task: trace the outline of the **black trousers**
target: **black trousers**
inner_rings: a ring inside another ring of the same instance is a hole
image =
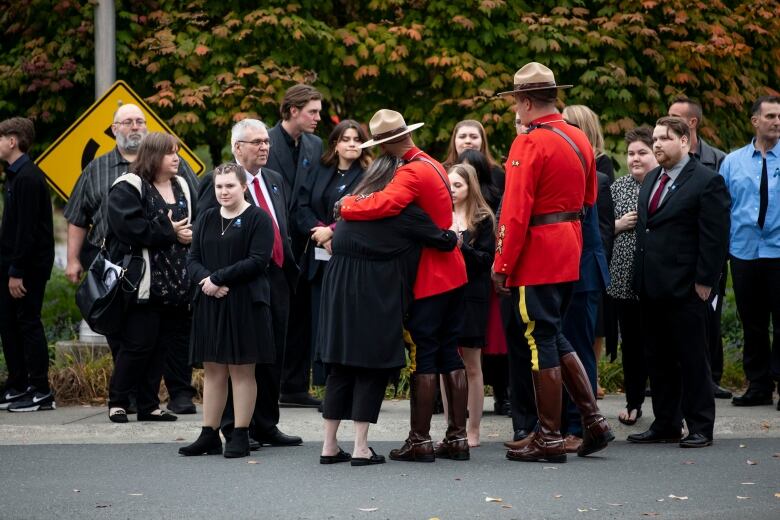
[[[706,310],[708,303],[703,301],[692,291],[687,298],[679,300],[652,300],[645,297],[640,299],[641,333],[645,343],[645,350],[652,391],[652,403],[655,420],[650,428],[662,434],[679,435],[684,417],[689,433],[699,433],[711,439],[713,434],[715,407],[711,374],[707,353]]]
[[[23,392],[29,386],[33,386],[40,391],[45,393],[49,391],[48,374],[49,359],[47,341],[41,319],[41,312],[48,275],[31,273],[23,278],[23,284],[27,292],[24,297],[18,299],[12,298],[8,288],[9,276],[4,272],[0,277],[0,337],[8,371],[7,387]]]
[[[290,295],[289,312],[289,325],[286,332],[286,343],[283,358],[283,365],[281,377],[281,393],[285,394],[309,392],[312,359],[311,354],[312,333],[311,328],[311,287],[309,281],[302,277],[300,277],[295,293]]]
[[[326,381],[326,391],[323,403],[323,418],[334,420],[350,420],[354,421],[376,423],[391,373],[396,369],[373,369],[332,364],[327,366],[328,374]]]
[[[406,322],[406,327],[415,345],[415,374],[446,374],[456,370],[464,368],[463,362],[457,350],[457,344],[462,324],[464,288],[461,287],[447,292],[413,301],[409,308],[409,316]]]
[[[273,264],[268,267],[268,275],[271,288],[271,311],[276,359],[273,364],[258,364],[255,368],[255,375],[257,386],[257,397],[251,423],[250,433],[253,438],[261,438],[275,429],[279,421],[280,414],[279,407],[280,380],[285,349],[286,332],[289,309],[289,286],[282,270]],[[231,388],[229,385],[228,400],[221,421],[221,429],[226,437],[230,436],[234,427],[234,414]]]
[[[537,416],[533,383],[531,373],[531,350],[523,335],[524,327],[518,311],[518,300],[515,290],[510,297],[501,297],[500,302],[502,317],[505,328],[508,353],[510,400],[513,431],[524,430],[531,432],[537,424]]]
[[[780,383],[780,259],[741,260],[732,256],[730,260],[734,291],[738,313],[743,325],[744,337],[743,364],[745,373],[751,389],[764,392],[772,392],[776,383]],[[769,336],[770,317],[773,331],[771,343]]]
[[[124,325],[121,334],[122,338],[109,386],[109,406],[126,408],[129,403],[128,393],[137,390],[137,404],[139,413],[148,413],[159,407],[159,389],[168,348],[187,348],[189,344],[190,326],[191,320],[189,311],[185,308],[171,307],[149,303],[150,304],[132,304],[126,312]]]
[[[727,264],[724,264],[720,280],[717,288],[713,288],[713,292],[716,292],[718,298],[715,308],[708,304],[707,309],[708,352],[713,382],[719,385],[722,377],[724,361],[723,354],[723,344],[721,330],[721,325],[723,302],[725,297],[726,281],[728,274],[728,269]]]
[[[523,336],[531,351],[531,367],[534,371],[557,367],[560,363],[560,357],[575,350],[563,333],[563,320],[572,298],[573,292],[573,282],[565,283],[540,285],[520,287],[513,290],[513,294],[516,298],[516,311],[519,315],[522,324]]]
[[[621,340],[622,362],[627,409],[640,409],[645,399],[645,390],[648,376],[644,350],[645,346],[642,340],[640,325],[640,305],[638,300],[614,299],[613,302],[617,317]]]

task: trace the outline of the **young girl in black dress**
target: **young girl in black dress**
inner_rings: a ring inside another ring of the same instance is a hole
[[[197,285],[194,308],[190,350],[190,363],[202,363],[205,369],[203,399],[203,428],[200,436],[193,444],[179,449],[179,453],[186,456],[223,453],[218,427],[226,403],[229,377],[232,385],[235,420],[235,431],[225,446],[224,456],[228,458],[249,456],[248,430],[256,398],[255,364],[273,363],[275,359],[270,308],[270,289],[266,271],[271,255],[274,238],[273,226],[270,216],[245,200],[246,177],[241,167],[235,164],[223,164],[214,171],[214,187],[220,207],[207,209],[196,224],[187,265],[192,281]]]
[[[449,169],[449,176],[454,206],[453,229],[461,235],[462,239],[461,249],[466,263],[468,282],[465,290],[464,307],[464,320],[459,343],[466,371],[468,386],[468,405],[467,438],[470,447],[477,447],[480,443],[480,423],[482,415],[484,398],[484,389],[481,362],[481,349],[485,344],[485,336],[488,319],[488,305],[491,288],[490,271],[493,260],[495,245],[495,217],[482,194],[476,170],[468,164],[457,164]]]

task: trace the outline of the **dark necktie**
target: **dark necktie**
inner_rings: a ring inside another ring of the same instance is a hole
[[[653,195],[648,208],[648,214],[650,215],[654,214],[658,207],[665,187],[670,179],[666,172],[663,172],[661,176],[660,182],[658,187]]]
[[[762,170],[760,184],[760,202],[758,219],[757,223],[759,228],[763,229],[768,205],[768,174],[766,156],[763,160]]]
[[[272,251],[272,260],[278,267],[282,267],[284,254],[279,227],[276,222],[271,213],[269,205],[266,201],[259,184],[260,182],[259,176],[255,176],[252,182],[254,191],[260,208],[261,208],[271,217],[274,231],[274,241]]]

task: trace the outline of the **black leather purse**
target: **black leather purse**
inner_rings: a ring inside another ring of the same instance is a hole
[[[120,331],[123,323],[123,315],[131,296],[135,294],[145,269],[143,258],[135,257],[131,254],[125,255],[120,264],[114,264],[110,259],[104,244],[88,269],[88,270],[76,293],[76,302],[85,320],[92,330],[103,335],[113,334]],[[143,265],[137,280],[131,280],[127,273],[132,261],[140,261]]]

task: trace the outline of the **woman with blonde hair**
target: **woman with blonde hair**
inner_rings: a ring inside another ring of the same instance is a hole
[[[460,338],[458,342],[465,365],[468,385],[468,416],[466,433],[469,447],[477,447],[480,443],[480,423],[483,409],[484,393],[480,349],[485,346],[485,338],[488,320],[489,297],[492,289],[490,274],[495,246],[495,217],[481,193],[476,171],[470,164],[457,164],[448,169],[454,207],[453,228],[461,237],[461,249],[467,267],[468,282],[465,288],[463,322]],[[441,378],[447,402],[452,398],[446,379]],[[453,421],[452,407],[445,406],[448,411],[448,422]]]

